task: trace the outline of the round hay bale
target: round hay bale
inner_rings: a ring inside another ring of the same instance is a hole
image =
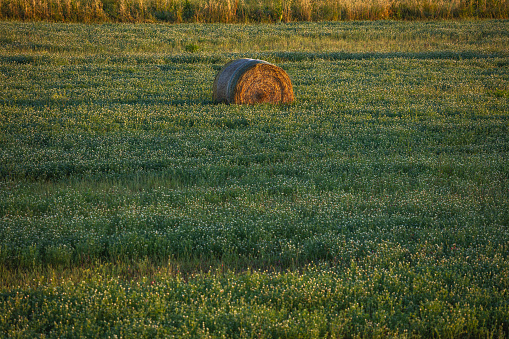
[[[222,68],[215,78],[213,86],[213,99],[215,103],[242,104],[271,103],[289,103],[293,102],[294,98],[293,90],[290,78],[284,70],[279,67],[262,60],[244,58],[235,60],[228,63]]]

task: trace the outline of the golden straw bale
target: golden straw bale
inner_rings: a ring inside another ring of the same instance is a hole
[[[289,103],[293,102],[294,98],[293,90],[290,78],[284,70],[279,67],[262,60],[244,58],[235,60],[228,63],[222,68],[215,78],[213,86],[213,99],[215,103],[242,104],[273,103]]]

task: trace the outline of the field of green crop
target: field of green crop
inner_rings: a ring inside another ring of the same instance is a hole
[[[485,21],[300,23],[273,25],[176,24],[104,24],[98,25],[0,22],[0,337],[227,337],[250,338],[376,337],[507,338],[509,330],[509,20]],[[227,61],[242,57],[260,58],[281,66],[292,79],[296,100],[292,105],[225,106],[211,103],[213,77]]]

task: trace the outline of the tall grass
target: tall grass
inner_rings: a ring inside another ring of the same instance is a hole
[[[323,21],[395,19],[401,20],[424,19],[481,18],[509,18],[509,2],[505,0],[375,0],[368,1],[358,0],[334,0],[330,1],[320,0],[196,0],[0,0],[0,19],[5,20],[82,22],[169,22],[173,23],[188,22],[223,22],[227,23],[260,22]]]

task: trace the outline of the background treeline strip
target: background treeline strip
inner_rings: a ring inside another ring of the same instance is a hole
[[[168,22],[172,23],[191,22],[224,22],[228,23],[259,22],[324,21],[397,19],[401,20],[428,19],[479,18],[509,18],[509,0],[373,0],[369,1],[359,0],[251,0],[0,0],[0,19],[5,20],[83,22]]]

